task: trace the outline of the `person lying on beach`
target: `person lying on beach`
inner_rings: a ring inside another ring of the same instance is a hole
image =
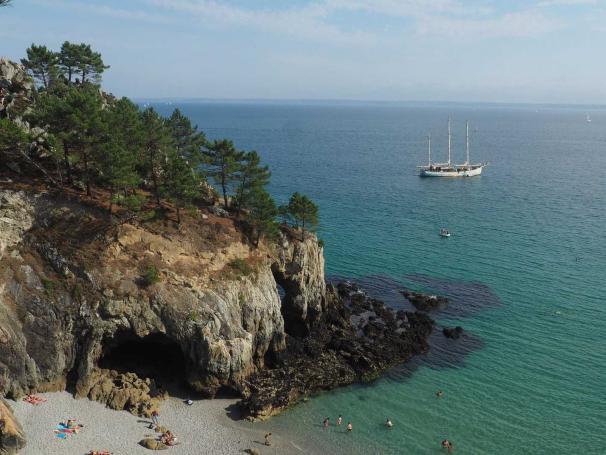
[[[33,405],[38,405],[47,401],[45,398],[40,397],[36,395],[28,394],[23,399],[23,401],[27,402]]]
[[[163,443],[169,446],[173,446],[177,444],[177,439],[175,435],[169,430],[167,430],[162,436],[160,440]]]
[[[100,451],[96,450],[92,450],[86,455],[113,455],[113,453],[107,450],[102,450]]]

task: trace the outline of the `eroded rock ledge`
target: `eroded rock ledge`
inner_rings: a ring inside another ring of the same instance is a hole
[[[339,283],[337,289],[330,287],[327,296],[328,304],[308,336],[302,339],[287,337],[287,349],[281,353],[273,368],[267,368],[253,375],[248,382],[247,397],[240,402],[245,414],[252,419],[265,419],[295,404],[303,398],[323,390],[328,390],[358,381],[368,381],[376,378],[388,368],[428,349],[427,339],[432,331],[433,322],[426,314],[391,310],[380,301],[368,297],[352,283]]]

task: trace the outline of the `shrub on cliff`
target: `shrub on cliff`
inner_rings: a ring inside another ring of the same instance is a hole
[[[148,286],[159,282],[160,278],[160,273],[154,265],[151,265],[146,268],[141,277],[141,281],[144,286]]]

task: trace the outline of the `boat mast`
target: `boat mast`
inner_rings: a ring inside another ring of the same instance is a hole
[[[451,164],[451,121],[449,116],[448,123],[448,165],[450,168]]]
[[[428,135],[428,150],[429,160],[428,165],[431,166],[431,135]]]
[[[466,125],[466,163],[469,168],[470,161],[469,158],[469,123],[467,120]]]

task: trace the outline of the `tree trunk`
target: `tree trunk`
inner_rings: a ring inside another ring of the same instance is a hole
[[[87,196],[91,197],[92,194],[91,191],[90,179],[88,161],[88,157],[87,153],[83,153],[84,160],[85,176],[86,182],[85,180],[86,188],[86,192]]]
[[[109,200],[109,212],[110,218],[112,214],[113,202],[113,186],[110,187]]]
[[[68,155],[69,155],[67,143],[63,141],[64,155],[64,163],[66,168],[66,172],[69,184],[73,184],[73,180],[71,172],[71,168],[69,162]]]
[[[228,210],[228,205],[226,191],[226,182],[225,175],[226,174],[222,173],[222,179],[221,183],[224,200],[224,204],[225,210]]]

